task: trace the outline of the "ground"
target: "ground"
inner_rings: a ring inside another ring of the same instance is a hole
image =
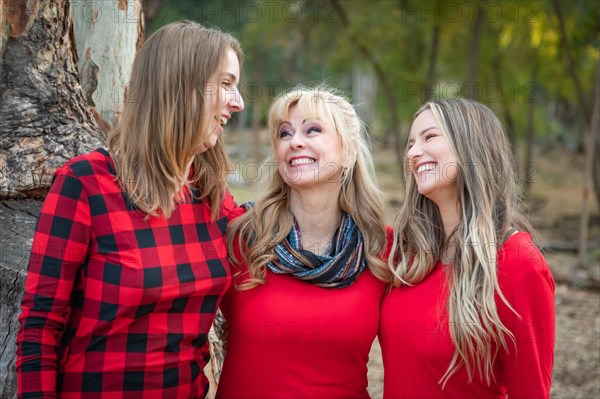
[[[568,247],[577,248],[580,214],[582,207],[583,156],[555,150],[543,153],[535,151],[533,160],[535,165],[531,193],[527,202],[530,207],[528,215],[539,233],[538,244],[542,247],[547,261],[557,282],[556,289],[556,344],[551,397],[555,399],[600,398],[600,288],[600,249],[598,245],[600,237],[600,221],[596,199],[591,195],[589,204],[592,216],[589,229],[591,247],[588,251],[585,268],[576,268],[576,252]],[[377,172],[388,202],[387,223],[392,223],[394,215],[401,203],[402,193],[397,163],[391,150],[374,145]],[[255,165],[248,168],[247,163],[234,160],[238,176],[231,181],[232,192],[239,202],[250,200],[254,195],[247,181],[255,180]],[[369,392],[373,398],[381,398],[383,375],[379,345],[375,342],[372,349],[369,366]],[[238,140],[246,141],[246,154],[234,154],[239,159],[250,159],[252,141],[246,137]],[[553,248],[564,248],[560,250],[549,250]],[[268,142],[263,136],[262,143]]]

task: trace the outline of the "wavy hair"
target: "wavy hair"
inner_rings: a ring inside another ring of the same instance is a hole
[[[280,95],[271,106],[268,117],[268,125],[272,149],[262,167],[262,178],[259,182],[258,196],[254,207],[228,225],[228,245],[231,262],[239,267],[244,260],[248,266],[248,276],[237,287],[243,291],[265,283],[266,266],[274,257],[274,247],[288,236],[293,224],[293,216],[289,211],[290,188],[279,173],[274,149],[279,139],[277,134],[280,124],[287,119],[291,108],[297,106],[300,112],[310,118],[330,121],[339,136],[344,157],[350,166],[344,169],[339,182],[340,186],[339,207],[350,215],[363,235],[366,261],[372,273],[383,281],[389,280],[389,271],[381,258],[386,246],[386,233],[384,217],[382,192],[377,185],[373,163],[363,124],[348,100],[330,88],[320,86],[313,88],[299,87]],[[245,259],[239,259],[235,254],[237,250]]]
[[[451,267],[446,267],[449,295],[447,305],[450,335],[456,349],[451,363],[439,382],[444,385],[463,364],[471,380],[475,369],[489,384],[493,375],[493,365],[500,348],[507,349],[507,338],[514,342],[514,336],[499,319],[495,295],[514,311],[500,290],[497,275],[497,253],[513,226],[522,231],[534,233],[520,208],[520,197],[513,164],[514,160],[502,124],[490,109],[478,102],[457,98],[425,103],[417,112],[415,118],[426,110],[430,111],[445,134],[458,163],[458,173],[456,183],[460,212],[460,223],[446,240],[439,210],[434,202],[418,193],[415,180],[405,166],[406,197],[395,223],[394,242],[388,264],[393,274],[396,285],[413,285],[420,282],[431,273],[450,244],[455,251]]]
[[[244,57],[239,42],[233,36],[214,29],[206,28],[192,21],[178,21],[161,27],[143,43],[134,60],[131,76],[131,82],[126,93],[123,113],[117,126],[108,135],[107,144],[115,163],[118,180],[136,206],[148,215],[163,215],[168,218],[182,199],[182,187],[198,189],[199,199],[206,199],[211,209],[212,219],[217,218],[226,188],[226,175],[232,167],[220,137],[215,146],[197,155],[197,151],[210,134],[207,128],[209,120],[204,113],[205,97],[215,90],[215,81],[226,65],[226,51],[230,48],[235,52],[241,65]],[[194,174],[191,178],[187,172],[192,161]]]

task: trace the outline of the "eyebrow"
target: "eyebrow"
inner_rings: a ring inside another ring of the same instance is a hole
[[[430,126],[432,127],[428,127],[422,130],[418,133],[418,136],[421,136],[431,130],[439,130],[439,128],[434,126]],[[414,139],[410,138],[409,139],[408,143],[413,142],[414,142]]]
[[[288,123],[287,124],[291,125],[292,124],[288,121],[284,120],[280,122],[279,127],[281,127],[281,125]],[[302,125],[304,125],[308,120],[309,119],[304,119],[301,124]]]
[[[439,130],[439,128],[432,126],[433,127],[429,127],[422,130],[419,134],[419,136],[421,136],[427,132],[431,130]]]
[[[225,77],[226,77],[233,81],[233,83],[237,82],[237,77],[233,74],[230,72],[226,72],[224,73]]]

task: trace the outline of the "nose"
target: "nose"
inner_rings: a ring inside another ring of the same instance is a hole
[[[416,143],[415,143],[408,149],[407,154],[407,158],[410,160],[414,160],[418,158],[422,155],[423,152],[421,147]]]
[[[305,145],[302,133],[300,132],[295,132],[291,138],[290,139],[289,144],[290,142],[290,147],[294,149],[300,148],[304,148]]]
[[[235,112],[239,112],[243,110],[245,106],[243,99],[238,89],[236,88],[234,92],[229,97],[229,99],[228,104],[232,113]]]

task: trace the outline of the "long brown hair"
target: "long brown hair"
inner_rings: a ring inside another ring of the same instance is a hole
[[[163,214],[167,218],[173,213],[184,186],[198,188],[200,199],[206,199],[211,208],[213,220],[217,217],[226,187],[226,176],[231,167],[229,159],[224,149],[223,139],[219,138],[215,146],[200,154],[195,153],[208,136],[207,119],[203,113],[205,99],[213,81],[225,66],[226,52],[231,47],[242,64],[243,55],[239,42],[230,35],[214,29],[207,28],[190,21],[178,21],[161,27],[143,43],[134,61],[131,76],[131,82],[126,93],[124,110],[117,127],[108,135],[108,146],[115,163],[118,179],[135,205],[149,215]],[[190,177],[187,172],[193,159],[194,176]]]
[[[514,335],[500,320],[495,299],[496,295],[511,309],[498,284],[497,271],[497,254],[507,233],[514,227],[522,231],[533,233],[520,207],[520,197],[513,165],[513,155],[501,123],[491,110],[483,104],[465,99],[455,98],[426,103],[416,114],[415,118],[427,109],[431,112],[446,136],[458,163],[457,189],[461,221],[451,236],[455,253],[451,267],[445,268],[449,284],[448,314],[450,334],[455,347],[455,354],[440,383],[444,384],[464,364],[471,379],[474,369],[490,384],[495,359],[500,348],[507,349],[507,338],[514,342]],[[396,285],[416,285],[432,272],[447,244],[440,213],[435,203],[419,193],[413,176],[406,169],[406,197],[395,224],[394,242],[388,264],[395,277]]]

